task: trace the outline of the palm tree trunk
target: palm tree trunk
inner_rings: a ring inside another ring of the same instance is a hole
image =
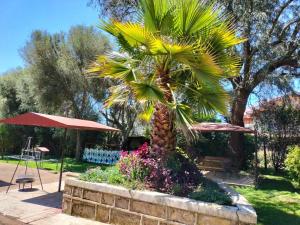
[[[157,105],[156,103],[154,115],[152,123],[151,146],[153,151],[161,156],[164,162],[169,154],[169,153],[174,151],[176,146],[176,130],[174,124],[174,118],[167,107],[163,105],[158,103]]]
[[[152,150],[156,153],[160,155],[163,163],[165,163],[169,155],[175,150],[176,146],[176,135],[175,120],[174,116],[167,106],[158,102],[155,106],[155,111],[153,117],[152,123],[151,144]],[[172,103],[173,99],[171,90],[169,85],[170,81],[169,70],[165,70],[163,65],[157,68],[157,72],[159,79],[160,86],[164,89],[164,97],[167,102]]]

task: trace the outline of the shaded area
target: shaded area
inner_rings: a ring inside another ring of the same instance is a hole
[[[5,181],[0,180],[0,187],[5,187],[9,186],[10,183]]]
[[[300,225],[300,197],[299,190],[294,187],[291,181],[284,177],[283,176],[263,175],[260,180],[258,188],[256,189],[253,187],[234,187],[237,191],[247,198],[248,201],[252,204],[256,211],[258,216],[258,225]]]
[[[282,177],[278,178],[275,176],[265,176],[259,179],[258,189],[265,190],[272,190],[283,191],[296,192],[300,192],[293,186],[292,182],[287,179],[283,178]]]
[[[28,203],[40,205],[48,207],[60,209],[61,208],[62,200],[62,192],[54,192],[56,193],[51,193],[36,197],[28,199],[22,200],[22,202],[26,202]]]
[[[0,225],[25,225],[25,223],[21,222],[14,218],[9,216],[5,216],[1,214],[0,215]]]

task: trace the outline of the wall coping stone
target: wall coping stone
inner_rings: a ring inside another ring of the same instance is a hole
[[[233,198],[233,199],[237,206],[228,206],[220,205],[213,203],[209,203],[195,200],[152,191],[140,190],[131,190],[124,187],[109,184],[105,183],[95,183],[83,181],[75,178],[67,178],[65,181],[65,185],[76,186],[85,189],[107,193],[146,202],[154,203],[185,210],[196,212],[202,214],[211,216],[224,218],[235,221],[239,221],[244,223],[257,224],[257,216],[255,211],[251,205],[247,202],[245,198],[227,187],[221,187],[230,193],[235,193],[238,197],[238,199]]]
[[[229,186],[223,182],[217,182],[219,186],[229,194],[233,202],[236,206],[238,209],[237,214],[240,220],[247,223],[257,223],[257,216],[256,212],[252,206],[246,199],[246,198],[237,192]]]

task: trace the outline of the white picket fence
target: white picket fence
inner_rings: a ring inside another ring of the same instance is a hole
[[[84,151],[83,156],[83,160],[86,160],[84,161],[100,164],[105,164],[112,165],[117,163],[120,158],[120,153],[121,151],[112,150],[97,149],[99,148],[93,149],[89,148],[85,148]]]

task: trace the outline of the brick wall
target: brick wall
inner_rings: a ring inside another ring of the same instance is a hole
[[[238,207],[221,206],[209,203],[205,203],[155,192],[130,190],[120,187],[104,184],[97,184],[85,182],[73,179],[68,179],[65,186],[63,198],[63,212],[67,214],[86,218],[110,224],[123,225],[241,225],[256,224],[256,213],[253,219],[250,214],[245,216],[246,211],[239,215],[239,211]]]

